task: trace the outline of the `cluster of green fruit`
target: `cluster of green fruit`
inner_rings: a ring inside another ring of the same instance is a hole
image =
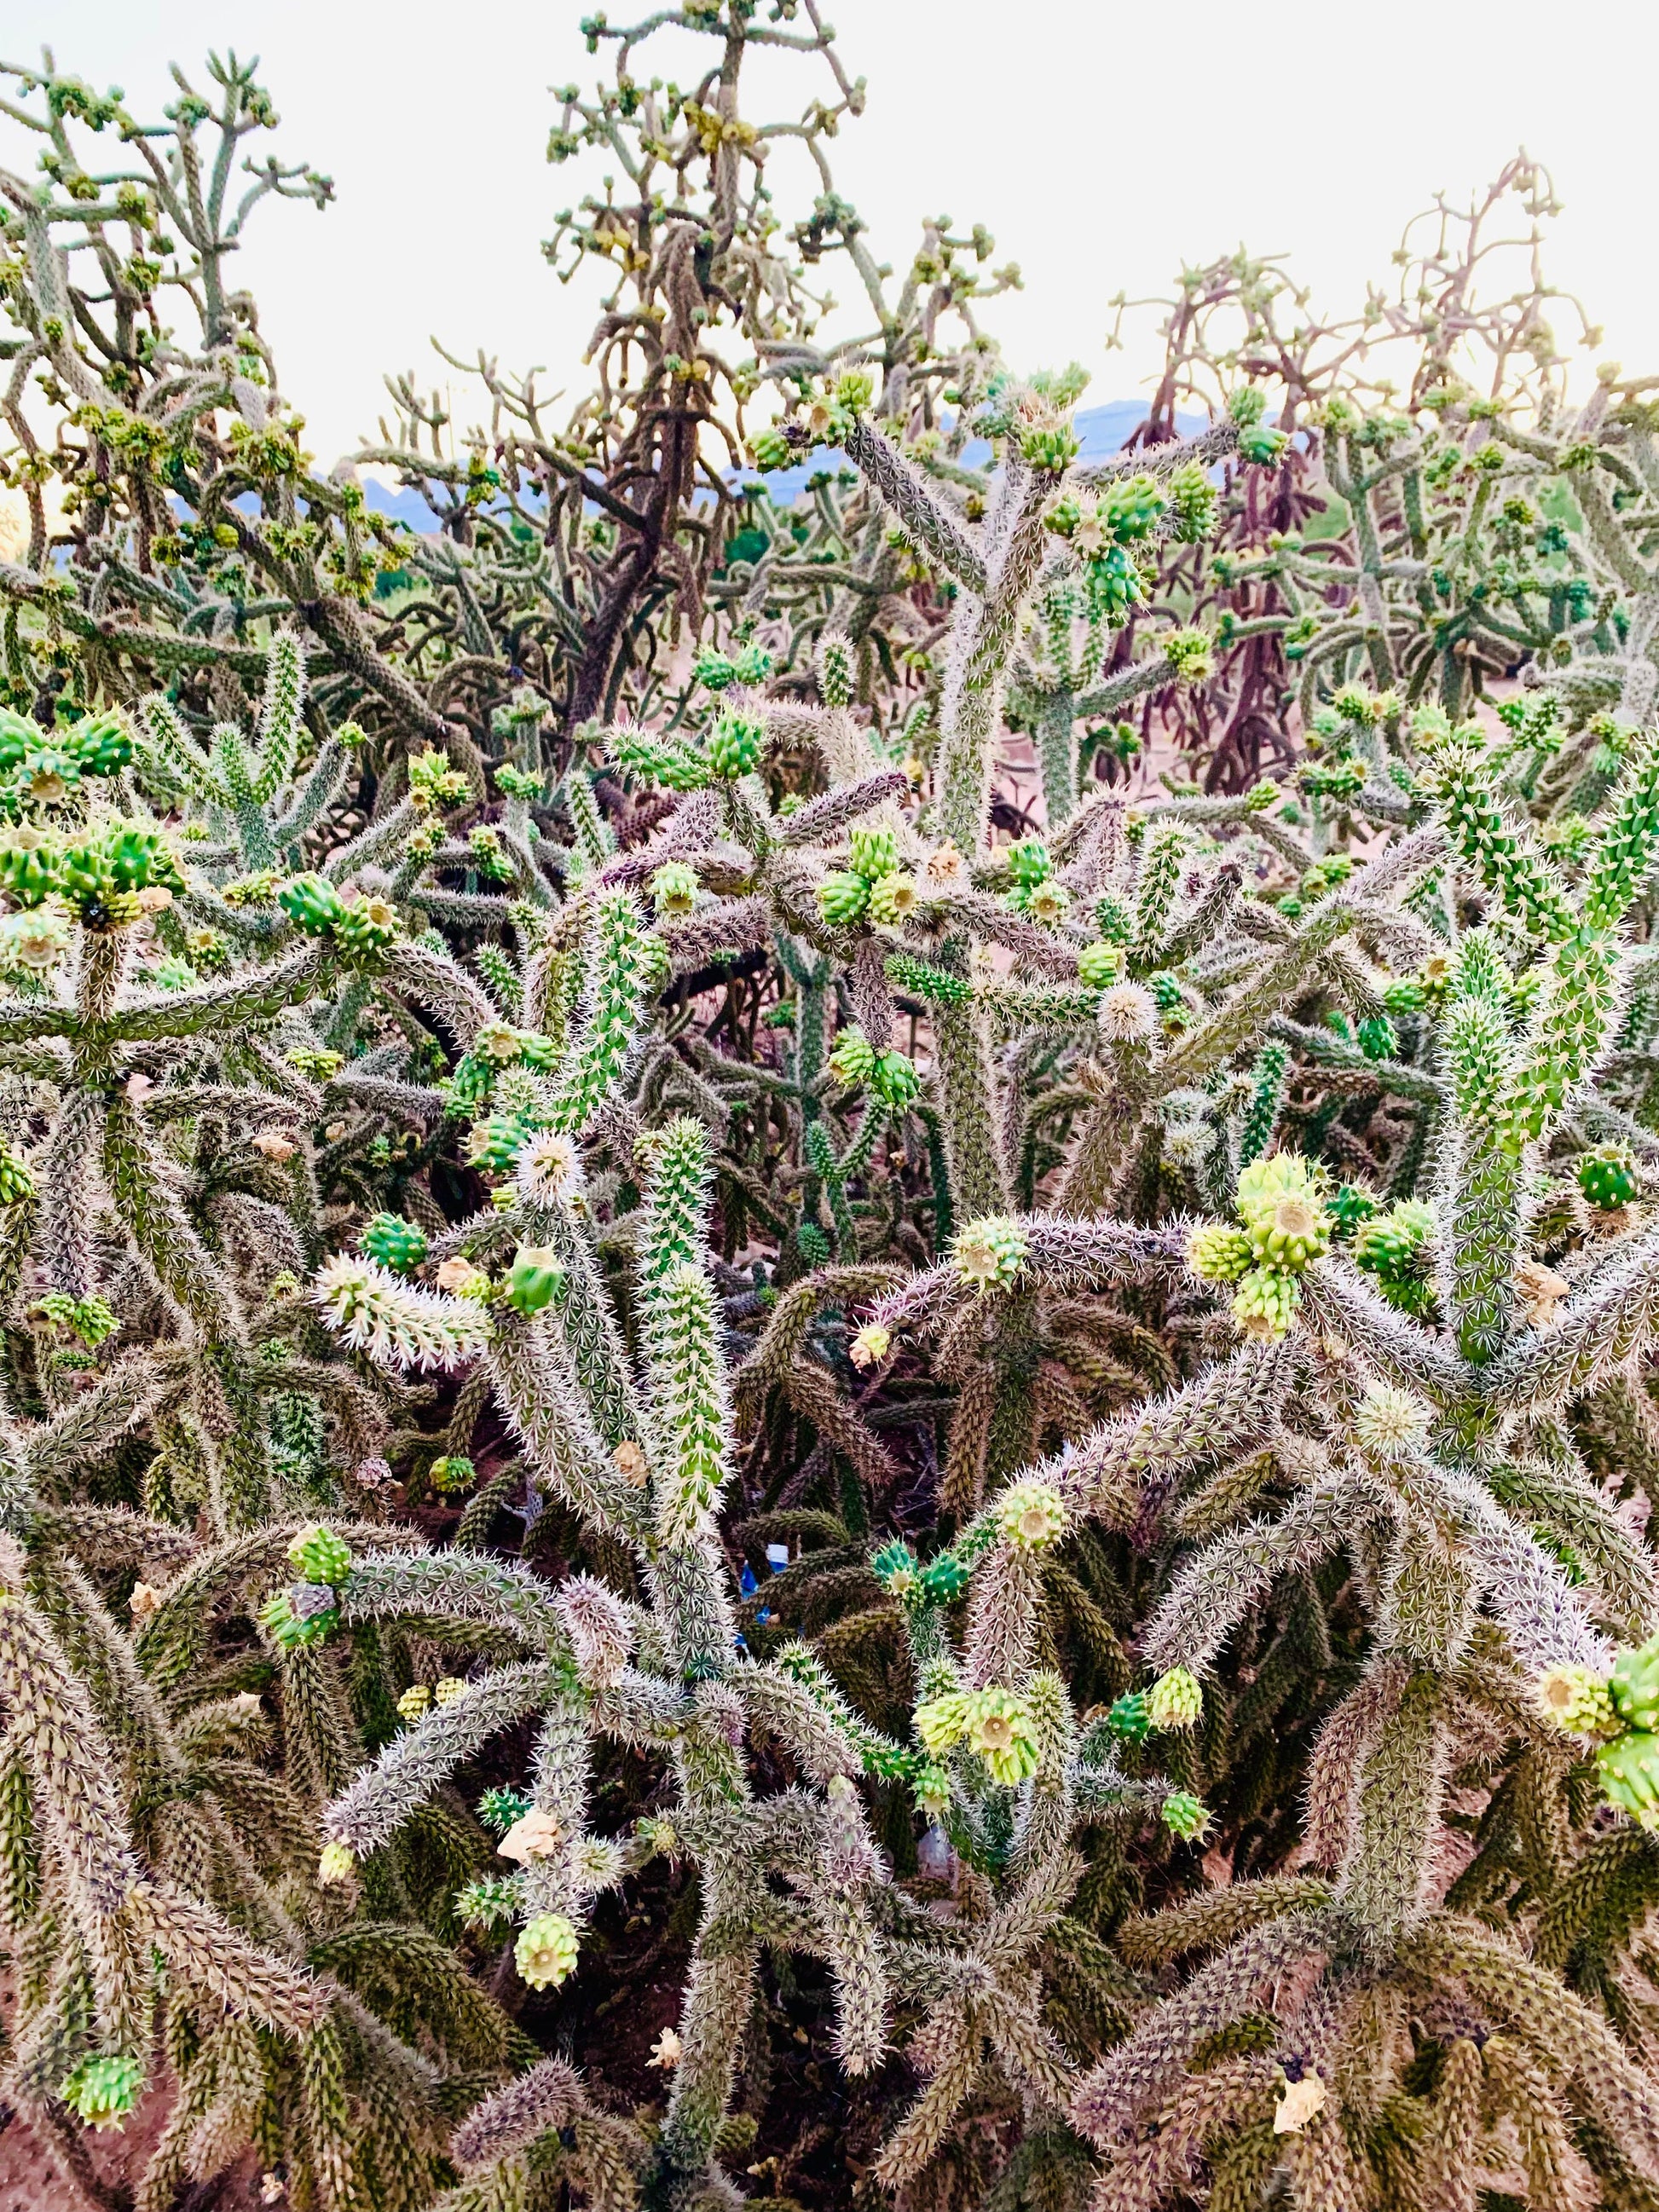
[[[103,1297],[94,1294],[78,1298],[68,1292],[52,1291],[43,1294],[30,1306],[30,1318],[48,1328],[73,1336],[89,1351],[95,1351],[119,1326],[113,1310]]]
[[[352,1555],[346,1543],[319,1523],[300,1533],[289,1546],[288,1559],[297,1579],[289,1589],[275,1594],[261,1609],[258,1620],[283,1649],[293,1649],[319,1641],[339,1625],[339,1591],[351,1571]]]
[[[766,735],[764,722],[731,706],[721,709],[699,747],[684,743],[665,743],[636,728],[624,727],[613,732],[613,749],[620,766],[681,793],[703,788],[714,781],[732,782],[757,770],[763,757]]]
[[[468,798],[470,787],[465,775],[452,768],[446,754],[429,748],[409,759],[410,803],[416,811],[423,813],[451,808],[461,805]]]
[[[832,927],[852,928],[866,919],[890,926],[902,921],[915,908],[920,896],[915,876],[901,867],[896,834],[884,825],[854,828],[850,834],[847,868],[830,872],[817,887],[817,900],[824,921]]]
[[[1300,1298],[1297,1278],[1338,1237],[1349,1241],[1354,1263],[1375,1278],[1381,1293],[1399,1309],[1422,1319],[1433,1310],[1436,1295],[1427,1264],[1436,1224],[1431,1206],[1408,1198],[1383,1209],[1361,1186],[1343,1185],[1332,1194],[1323,1170],[1297,1155],[1278,1154],[1245,1167],[1239,1177],[1237,1201],[1241,1226],[1212,1222],[1200,1224],[1188,1241],[1188,1259],[1193,1272],[1206,1283],[1237,1285],[1232,1310],[1247,1334],[1273,1341],[1285,1334]]]
[[[693,674],[696,681],[711,692],[720,693],[735,685],[753,686],[763,684],[772,672],[773,657],[764,647],[752,643],[743,646],[734,656],[706,647],[699,649],[693,664]]]
[[[1562,1666],[1547,1670],[1540,1680],[1537,1699],[1545,1715],[1565,1734],[1599,1740],[1595,1766],[1608,1802],[1630,1814],[1644,1830],[1659,1832],[1659,1635],[1638,1649],[1620,1651],[1608,1674],[1602,1676],[1583,1666]]]
[[[1029,837],[1009,846],[1004,857],[1014,884],[1006,898],[1010,907],[1046,927],[1055,927],[1066,918],[1071,905],[1070,894],[1056,878],[1051,856],[1042,839]]]
[[[85,927],[95,930],[116,929],[138,920],[144,912],[166,905],[187,885],[162,831],[148,825],[115,821],[70,837],[27,822],[0,831],[0,888],[20,908],[35,909],[50,897],[62,902]]]
[[[943,1551],[923,1565],[908,1543],[897,1540],[880,1548],[872,1557],[872,1570],[888,1593],[909,1608],[917,1609],[927,1605],[949,1605],[964,1595],[971,1578],[972,1559],[963,1560],[957,1548]]]
[[[0,1207],[12,1206],[34,1196],[36,1187],[33,1174],[28,1166],[3,1143],[0,1143]]]
[[[1378,1209],[1368,1193],[1344,1187],[1351,1215],[1366,1208],[1354,1231],[1352,1249],[1355,1264],[1376,1279],[1378,1288],[1391,1304],[1419,1319],[1427,1318],[1434,1310],[1437,1294],[1427,1266],[1437,1222],[1431,1205],[1414,1199],[1403,1199],[1387,1209]]]
[[[131,763],[132,741],[118,717],[107,713],[64,722],[49,732],[35,721],[8,707],[0,706],[0,811],[15,821],[32,805],[59,804],[73,797],[84,779],[109,776]]]
[[[1329,1248],[1332,1229],[1322,1171],[1298,1155],[1280,1153],[1250,1164],[1239,1175],[1236,1201],[1239,1226],[1212,1221],[1194,1229],[1187,1246],[1188,1264],[1201,1281],[1237,1285],[1231,1310],[1247,1335],[1274,1341],[1285,1335],[1300,1298],[1298,1279],[1310,1263]]]
[[[517,1029],[502,1022],[483,1025],[475,1035],[471,1048],[459,1059],[450,1076],[441,1079],[437,1086],[446,1097],[447,1112],[457,1116],[475,1116],[489,1104],[499,1075],[507,1067],[524,1066],[543,1073],[556,1066],[559,1051],[551,1040],[538,1032]]]
[[[914,1063],[904,1053],[891,1048],[878,1052],[859,1029],[849,1025],[840,1032],[828,1063],[830,1073],[842,1087],[853,1091],[867,1085],[884,1105],[902,1109],[917,1097],[921,1083]]]
[[[300,929],[326,942],[348,966],[362,969],[373,967],[396,939],[398,927],[395,908],[386,899],[365,896],[349,900],[322,876],[307,873],[293,878],[278,890],[277,902]]]

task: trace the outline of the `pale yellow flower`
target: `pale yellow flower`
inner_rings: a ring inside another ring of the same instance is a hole
[[[502,1838],[497,1848],[501,1856],[523,1863],[551,1856],[563,1840],[563,1831],[557,1819],[541,1808],[534,1808],[515,1822]]]
[[[1273,2131],[1275,2135],[1300,2134],[1310,2121],[1324,2109],[1328,2096],[1327,2083],[1316,2073],[1307,2073],[1298,2081],[1287,2081],[1274,2113]]]

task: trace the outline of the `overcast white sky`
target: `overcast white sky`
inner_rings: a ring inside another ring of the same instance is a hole
[[[1091,401],[1131,396],[1153,366],[1150,333],[1126,356],[1103,352],[1110,295],[1162,292],[1176,269],[1237,246],[1287,253],[1321,303],[1358,305],[1368,275],[1383,276],[1403,222],[1439,189],[1467,195],[1522,144],[1551,167],[1565,210],[1553,228],[1549,273],[1583,295],[1606,335],[1592,356],[1659,371],[1659,238],[1645,104],[1659,53],[1659,13],[1650,0],[1611,0],[1577,13],[1512,0],[1397,0],[1383,8],[1287,0],[1267,9],[1193,0],[1177,12],[1073,0],[830,0],[846,67],[870,80],[869,111],[839,141],[838,185],[868,218],[883,258],[908,258],[923,211],[984,222],[1025,274],[1025,293],[991,313],[1017,368],[1081,360],[1094,371]],[[544,164],[553,85],[597,72],[575,27],[592,0],[0,0],[0,56],[27,64],[51,38],[60,67],[124,89],[135,112],[152,114],[170,94],[167,63],[197,64],[210,46],[256,52],[283,122],[276,149],[331,173],[339,197],[329,210],[268,205],[255,220],[242,269],[325,462],[374,428],[387,369],[443,377],[428,338],[575,381],[592,301],[561,288],[538,247],[579,187],[576,167]],[[750,108],[796,112],[816,88],[817,63],[800,62],[786,96]],[[20,135],[0,118],[0,158],[16,162]],[[613,21],[630,20],[629,0],[610,0]]]

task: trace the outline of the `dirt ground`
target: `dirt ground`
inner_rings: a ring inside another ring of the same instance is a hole
[[[123,2131],[84,2134],[93,2176],[111,2194],[101,2197],[65,2173],[46,2142],[18,2115],[0,2130],[0,2212],[114,2212],[114,2208],[130,2203],[131,2181],[140,2174],[165,2123],[171,2101],[171,2085],[163,2081],[143,2099]],[[258,2175],[250,2168],[240,2169],[218,2187],[186,2192],[179,2203],[184,2212],[272,2212],[262,2203]],[[281,2198],[273,2212],[283,2212]]]

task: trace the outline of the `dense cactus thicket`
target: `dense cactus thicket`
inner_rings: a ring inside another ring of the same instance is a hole
[[[865,105],[811,0],[688,0],[635,27],[581,26],[604,78],[560,89],[550,155],[582,179],[548,255],[604,295],[578,404],[488,365],[473,434],[402,379],[377,441],[321,475],[248,289],[257,202],[330,198],[327,179],[260,150],[276,118],[249,69],[216,58],[153,123],[54,66],[9,70],[0,216],[9,540],[0,564],[0,1826],[4,2120],[110,2212],[262,2203],[307,2212],[904,2205],[921,2212],[1659,2209],[1659,1600],[1647,1527],[1659,1455],[1647,1354],[1658,1322],[1659,444],[1649,380],[1607,368],[1571,390],[1541,280],[1482,295],[1504,222],[1550,211],[1534,164],[1407,236],[1397,291],[1323,325],[1275,267],[1238,258],[1185,273],[1147,422],[1120,454],[1080,458],[1081,370],[1016,375],[980,319],[1018,274],[943,217],[896,276],[831,179],[830,142]],[[756,121],[743,71],[799,70],[799,120]],[[371,504],[359,464],[425,499],[425,532]]]

